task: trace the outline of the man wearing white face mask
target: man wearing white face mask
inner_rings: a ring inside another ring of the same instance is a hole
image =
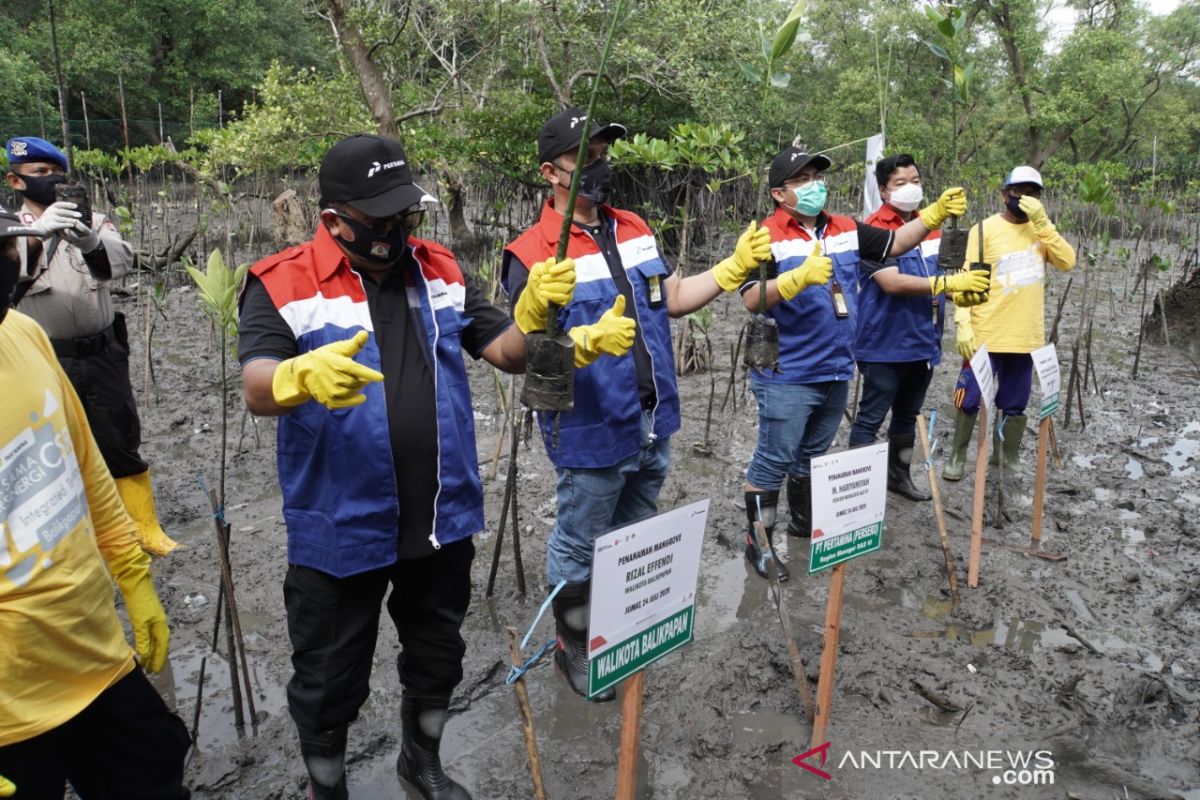
[[[775,553],[761,551],[750,534],[756,521],[761,520],[771,541],[780,490],[786,477],[791,536],[811,537],[811,458],[824,454],[832,442],[846,406],[849,382],[855,372],[854,346],[858,321],[862,317],[858,288],[861,260],[880,261],[912,250],[950,215],[961,215],[967,207],[962,188],[949,189],[912,219],[890,231],[827,212],[824,172],[833,165],[827,157],[790,146],[776,156],[768,172],[768,186],[776,210],[762,224],[770,233],[772,257],[764,286],[755,274],[742,287],[744,305],[752,312],[760,309],[760,297],[765,291],[765,305],[779,332],[779,363],[777,369],[752,369],[751,385],[759,406],[759,436],[744,487],[747,516],[746,557],[758,574],[767,577],[767,558],[775,559],[782,580],[788,572]]]
[[[944,318],[943,298],[955,291],[987,291],[988,273],[981,270],[939,276],[937,268],[940,232],[935,230],[915,248],[882,262],[860,261],[859,316],[854,352],[862,378],[863,392],[848,442],[851,447],[873,443],[886,414],[891,411],[889,430],[888,489],[913,501],[927,501],[931,497],[912,484],[910,467],[915,438],[915,423],[931,379],[933,369],[940,361]],[[913,219],[924,197],[920,173],[911,155],[898,154],[883,159],[876,164],[876,177],[884,205],[866,220],[866,224],[895,231]]]

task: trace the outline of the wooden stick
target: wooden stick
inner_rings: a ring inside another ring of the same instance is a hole
[[[1197,578],[1190,586],[1186,588],[1176,600],[1168,607],[1156,613],[1164,620],[1168,619],[1185,603],[1194,595],[1200,592],[1200,578]]]
[[[625,682],[625,693],[621,700],[621,750],[617,760],[617,800],[637,800],[637,769],[638,751],[641,746],[642,734],[642,700],[646,690],[646,673],[644,669]]]
[[[825,742],[834,688],[835,672],[843,602],[845,562],[832,568],[826,612],[825,637],[821,661],[816,701],[816,711],[810,747],[817,747]]]
[[[246,690],[246,700],[255,734],[257,734],[257,718],[244,643],[236,601],[228,553],[228,525],[214,517],[220,569],[225,588],[225,599],[230,618],[229,622],[236,637],[237,653],[230,652],[231,663],[235,658],[239,658],[244,683]],[[211,503],[215,513],[218,508],[216,491],[210,488],[209,493]]]
[[[1050,444],[1053,456],[1054,467],[1061,470],[1064,466],[1057,442],[1056,429],[1052,418],[1050,418],[1049,433]]]
[[[1033,500],[1032,518],[1031,549],[1035,551],[1039,549],[1043,523],[1047,464],[1051,423],[1051,419],[1048,415],[1040,421],[1039,428],[1035,484]]]
[[[952,604],[956,606],[959,601],[959,593],[957,573],[955,568],[942,505],[936,469],[932,462],[931,451],[927,429],[923,415],[918,413],[916,421],[925,459],[928,464],[927,472],[933,501],[940,542],[943,550],[946,571],[951,591]]]
[[[499,564],[503,539],[509,516],[509,504],[514,501],[517,476],[517,462],[520,433],[517,422],[516,383],[513,379],[510,394],[509,412],[512,416],[511,429],[509,471],[507,476],[496,542],[486,592],[487,597],[492,597]],[[514,512],[513,517],[515,537],[516,516]],[[524,594],[523,579],[522,575],[522,594]]]
[[[807,679],[806,670],[801,654],[791,629],[790,618],[786,611],[782,591],[780,587],[777,567],[771,546],[762,520],[755,520],[754,527],[760,550],[767,554],[767,567],[771,592],[788,651],[795,684],[800,694],[805,710],[807,719],[811,723],[814,717],[814,705]]]
[[[507,414],[501,414],[502,426],[496,440],[490,466],[485,480],[489,482],[496,478],[502,448],[504,441],[508,423],[508,418]]]
[[[982,404],[978,413],[977,451],[971,536],[968,569],[968,588],[977,588],[980,563],[988,460],[987,415],[991,410]]]
[[[530,760],[530,769],[536,800],[545,800],[546,796],[534,726],[534,718],[523,674],[513,684],[522,718],[522,728],[528,755]],[[520,668],[524,660],[520,649],[518,630],[508,625],[507,630],[509,639],[511,660],[514,667]]]

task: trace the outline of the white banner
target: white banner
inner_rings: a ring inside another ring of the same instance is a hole
[[[865,219],[879,209],[882,204],[882,200],[875,175],[875,164],[883,158],[885,149],[884,134],[881,133],[871,137],[867,140],[865,161],[866,173],[864,181],[863,204],[863,211],[862,218]]]

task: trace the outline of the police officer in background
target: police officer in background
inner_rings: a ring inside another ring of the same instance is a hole
[[[18,246],[21,268],[14,304],[40,324],[50,338],[57,357],[83,403],[90,426],[129,515],[136,521],[141,548],[152,554],[166,555],[178,545],[165,534],[157,518],[148,466],[139,453],[141,438],[140,423],[129,377],[128,344],[123,315],[114,310],[108,286],[112,280],[125,276],[133,262],[133,251],[105,215],[94,213],[88,225],[74,203],[56,200],[55,186],[67,182],[68,160],[64,151],[38,137],[16,137],[7,142],[9,169],[5,180],[22,198],[19,219],[47,238],[22,238]]]

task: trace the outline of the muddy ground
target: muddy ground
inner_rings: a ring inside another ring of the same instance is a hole
[[[709,375],[683,378],[684,426],[673,442],[674,462],[660,507],[712,497],[694,643],[654,666],[647,674],[638,797],[666,800],[705,798],[1200,798],[1200,597],[1187,602],[1167,621],[1155,615],[1200,576],[1196,517],[1200,514],[1200,410],[1197,369],[1159,343],[1144,344],[1138,381],[1130,378],[1138,327],[1135,301],[1101,305],[1093,348],[1100,391],[1086,392],[1086,429],[1057,417],[1062,467],[1050,469],[1044,547],[1069,555],[1059,564],[1032,558],[1010,548],[1028,542],[1033,480],[1028,476],[1007,485],[1004,526],[997,529],[991,492],[980,585],[951,609],[931,506],[890,497],[883,549],[850,564],[825,781],[791,762],[808,748],[809,734],[766,586],[748,569],[740,548],[742,478],[756,438],[756,414],[738,379],[734,404],[720,408],[728,377],[728,351],[746,314],[731,298],[715,304],[713,339],[720,366],[710,458],[692,452],[704,437]],[[185,547],[155,566],[173,632],[171,664],[156,683],[191,727],[202,657],[208,656],[197,746],[187,772],[196,798],[302,798],[305,778],[283,692],[290,670],[281,591],[286,552],[274,463],[275,423],[245,417],[237,387],[231,395],[227,517],[233,528],[232,562],[259,714],[258,736],[235,734],[226,662],[210,652],[218,573],[208,503],[198,481],[216,482],[220,419],[216,383],[218,352],[191,290],[173,289],[154,328],[152,355],[156,383],[144,395],[144,337],[135,333],[132,364],[142,410],[145,456],[152,462],[162,521]],[[544,595],[544,543],[553,515],[552,469],[538,440],[519,453],[521,540],[530,594],[517,595],[512,550],[506,543],[495,598],[484,597],[508,459],[486,487],[488,528],[477,537],[473,604],[465,625],[467,661],[442,750],[448,770],[480,799],[533,797],[514,696],[503,680],[509,658],[505,625],[526,629]],[[584,800],[614,796],[620,704],[589,705],[572,694],[547,663],[528,674],[549,797]],[[352,798],[407,798],[392,770],[398,747],[397,641],[391,624],[383,623],[369,699],[352,730],[348,760]],[[886,767],[855,768],[847,752],[917,751],[1051,751],[1054,785],[1006,786],[1000,769]],[[793,577],[784,594],[815,687],[829,576],[802,574],[803,548],[788,542]],[[500,425],[491,369],[476,365],[472,372],[480,459],[489,462]],[[942,484],[959,575],[964,584],[972,484]],[[937,371],[926,408],[938,408],[938,433],[948,436],[954,368],[945,364]],[[1074,340],[1079,310],[1073,299],[1061,325],[1065,346]],[[1022,459],[1033,465],[1037,433],[1032,422]],[[133,298],[120,300],[132,323],[141,318]],[[1048,316],[1066,282],[1057,279],[1049,292]],[[553,625],[545,619],[533,639],[549,639]],[[935,697],[956,710],[941,710],[922,695]],[[845,446],[845,424],[834,447]]]

